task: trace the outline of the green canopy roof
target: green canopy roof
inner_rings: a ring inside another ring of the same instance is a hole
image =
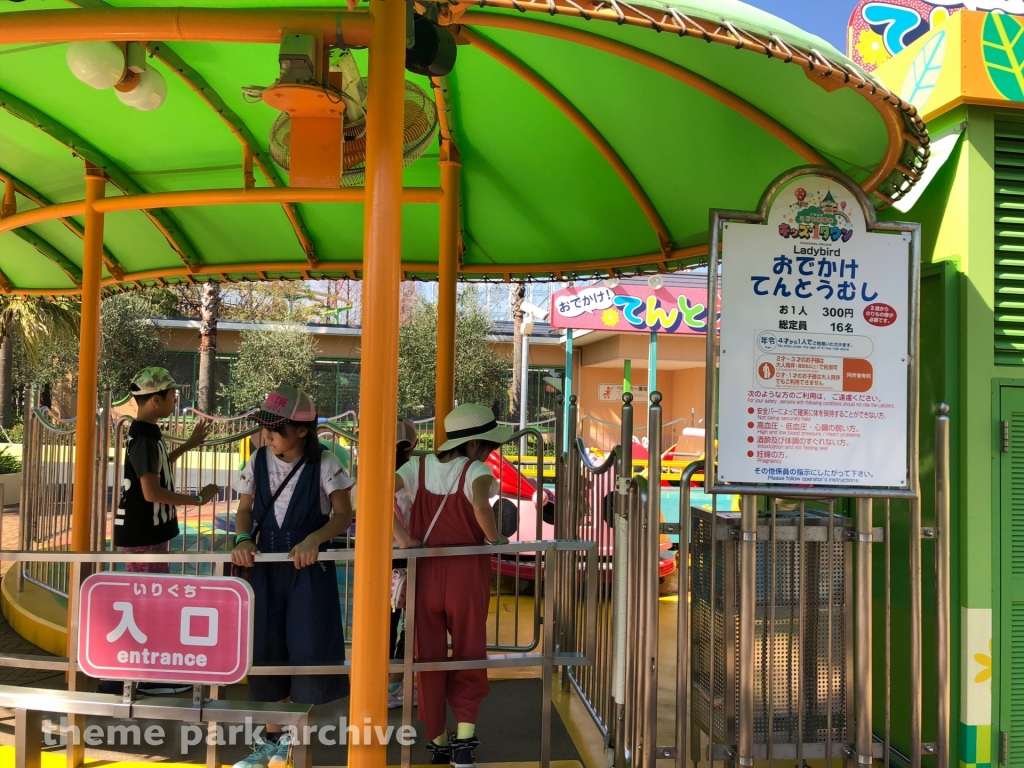
[[[449,5],[445,13],[460,44],[454,72],[432,86],[445,102],[451,138],[462,157],[461,276],[466,279],[555,278],[672,268],[696,261],[707,238],[708,208],[753,209],[772,178],[797,165],[827,162],[865,185],[880,208],[906,191],[927,161],[927,132],[912,106],[901,102],[821,39],[735,0],[632,3],[616,0],[481,0],[480,5]],[[268,133],[278,111],[243,97],[242,86],[271,84],[278,74],[276,45],[151,41],[149,62],[167,79],[168,99],[158,110],[143,113],[120,104],[113,90],[95,91],[68,71],[65,42],[0,44],[0,177],[17,185],[17,211],[84,198],[83,157],[107,170],[109,195],[242,187],[242,143],[252,146],[258,166],[257,187],[286,184],[287,172],[276,167],[268,154]],[[107,213],[105,286],[112,289],[186,280],[357,277],[362,253],[362,203],[299,203],[290,210],[280,204],[232,205]],[[80,276],[84,217],[45,221],[0,233],[0,282],[8,291],[74,293]],[[433,279],[438,253],[439,211],[436,202],[404,205],[403,259],[408,277]],[[405,171],[406,187],[438,187],[438,141]],[[84,8],[217,5],[206,0],[78,0]],[[322,0],[250,0],[248,6],[348,9]],[[56,7],[54,0],[0,4],[7,15]],[[432,83],[411,74],[407,77],[431,93]],[[366,74],[366,51],[356,51],[356,60]]]

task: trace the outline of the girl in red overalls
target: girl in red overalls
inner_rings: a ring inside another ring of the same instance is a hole
[[[397,471],[396,494],[411,503],[408,537],[402,545],[433,547],[496,545],[504,542],[499,536],[489,498],[499,490],[491,469],[484,463],[488,455],[512,435],[512,427],[499,427],[490,408],[466,403],[452,411],[444,420],[447,439],[436,456],[414,457]],[[452,635],[452,659],[482,659],[486,657],[486,624],[490,599],[491,569],[488,555],[424,558],[418,561],[414,639],[416,661],[448,660],[448,634]],[[475,725],[480,707],[489,690],[486,669],[419,672],[419,713],[426,726],[432,763],[467,768],[475,765]],[[457,718],[457,732],[451,735],[446,728],[446,702]]]

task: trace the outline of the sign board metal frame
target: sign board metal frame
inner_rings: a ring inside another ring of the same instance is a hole
[[[763,194],[756,212],[711,210],[708,270],[708,317],[717,317],[720,277],[722,225],[728,222],[764,224],[780,192],[797,177],[812,175],[829,178],[840,184],[856,199],[862,210],[868,233],[910,233],[908,303],[909,308],[908,339],[909,360],[907,382],[907,455],[908,479],[906,488],[825,485],[799,486],[780,484],[720,484],[717,477],[717,462],[709,462],[705,476],[705,492],[711,494],[765,495],[780,498],[919,498],[919,366],[920,344],[920,225],[916,223],[878,221],[873,206],[859,185],[835,169],[819,166],[800,166],[778,176]],[[706,405],[709,427],[705,434],[705,456],[717,456],[716,443],[718,435],[719,333],[706,333]]]

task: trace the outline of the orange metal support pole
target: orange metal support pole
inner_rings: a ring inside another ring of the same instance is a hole
[[[440,164],[441,186],[443,195],[440,207],[440,222],[438,278],[437,365],[435,407],[435,449],[447,440],[443,424],[445,416],[454,408],[455,346],[456,322],[456,285],[458,273],[458,249],[461,158],[451,141],[442,144]]]
[[[82,276],[82,287],[76,437],[76,446],[72,516],[72,551],[85,552],[91,549],[90,534],[95,473],[93,463],[96,426],[95,420],[98,386],[97,380],[100,351],[100,310],[104,215],[93,208],[95,202],[104,197],[107,178],[102,170],[87,163],[85,179],[86,187],[85,231]]]
[[[360,727],[367,722],[385,731],[387,722],[388,645],[394,479],[394,425],[397,413],[398,350],[401,262],[404,83],[406,43],[406,0],[370,0],[373,28],[369,48],[369,75],[375,86],[369,90],[367,109],[366,191],[364,220],[363,353],[360,393],[360,472],[357,502],[360,532],[356,545],[350,721]],[[350,744],[349,765],[353,768],[385,768],[386,744]]]

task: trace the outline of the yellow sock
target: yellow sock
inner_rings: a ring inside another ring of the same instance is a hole
[[[457,725],[457,733],[456,738],[461,739],[467,739],[472,738],[475,734],[475,723],[467,723],[459,722]]]
[[[439,746],[446,746],[449,742],[448,733],[445,729],[437,738],[433,739],[433,743]]]

